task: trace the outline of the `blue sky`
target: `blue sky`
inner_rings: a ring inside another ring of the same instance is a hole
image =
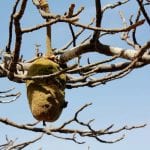
[[[115,124],[115,128],[121,127],[128,124],[129,126],[147,123],[147,127],[129,132],[122,132],[126,134],[126,138],[120,142],[112,145],[100,143],[93,139],[84,139],[88,142],[83,145],[74,144],[73,142],[60,140],[46,135],[42,140],[27,148],[27,150],[32,149],[39,149],[40,147],[44,150],[66,148],[64,149],[81,150],[87,150],[90,145],[90,150],[104,149],[107,150],[116,150],[123,149],[121,150],[133,149],[140,150],[142,149],[149,150],[150,144],[149,140],[150,138],[150,99],[149,101],[150,94],[149,92],[150,86],[149,82],[150,66],[145,67],[134,71],[122,79],[113,81],[104,85],[99,86],[95,88],[87,88],[87,87],[69,90],[66,90],[66,99],[69,103],[68,107],[64,111],[59,120],[54,123],[48,124],[52,126],[56,126],[69,119],[70,119],[76,110],[86,103],[92,102],[94,104],[82,112],[81,119],[86,121],[95,118],[93,125],[96,129],[108,127],[111,124]],[[19,123],[27,123],[35,121],[30,112],[26,95],[25,85],[14,83],[6,79],[2,79],[0,82],[0,89],[4,90],[15,85],[17,91],[21,91],[22,95],[16,102],[9,104],[0,104],[0,117],[8,118]],[[85,6],[85,11],[81,16],[81,22],[85,23],[89,23],[94,15],[94,1],[88,0],[73,1],[66,0],[60,1],[56,0],[53,2],[49,1],[52,11],[59,14],[65,12],[71,3],[76,3],[76,7]],[[41,44],[40,50],[45,49],[45,31],[43,28],[42,30],[24,35],[21,50],[21,52],[26,60],[33,57],[35,52],[35,44],[37,43]],[[108,12],[104,17],[103,24],[104,27],[121,27],[121,20],[118,13],[120,11],[124,11],[125,17],[129,18],[131,13],[135,14],[137,8],[135,0],[134,0],[129,3],[131,5],[126,5],[113,11]],[[0,31],[1,35],[0,40],[0,48],[4,48],[7,42],[9,17],[13,5],[13,1],[8,1],[0,0],[0,18],[1,22],[0,27]],[[0,140],[0,144],[5,143],[5,135],[13,139],[18,138],[17,142],[25,141],[34,138],[40,134],[19,130],[0,123],[0,129],[1,133]],[[60,48],[69,40],[71,34],[66,32],[67,26],[60,24],[53,28],[53,47]],[[27,27],[42,23],[43,21],[34,6],[32,5],[30,0],[22,22],[22,27]],[[127,48],[128,47],[123,41],[119,40],[120,35],[115,36],[107,36],[101,40],[106,44],[110,44],[114,46]],[[142,45],[149,39],[150,31],[148,25],[143,28],[139,28],[138,33],[139,41]],[[98,55],[90,55],[90,59],[98,60],[104,58]],[[123,134],[116,134],[118,135],[103,138],[105,139],[113,139]],[[114,0],[102,0],[103,4],[115,2]],[[85,36],[89,34],[86,32]]]

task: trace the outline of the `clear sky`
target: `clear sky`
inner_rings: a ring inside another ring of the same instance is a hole
[[[66,99],[69,103],[59,120],[54,123],[48,124],[52,126],[57,126],[63,122],[66,121],[72,117],[76,110],[86,103],[92,102],[94,104],[82,112],[81,119],[86,121],[95,118],[93,125],[96,129],[100,129],[105,128],[114,123],[114,129],[127,125],[131,126],[145,123],[149,124],[144,128],[122,133],[117,135],[104,137],[104,139],[114,139],[125,133],[126,135],[125,139],[115,144],[105,144],[97,142],[95,139],[88,139],[81,138],[82,141],[86,140],[86,144],[80,145],[74,143],[70,141],[59,140],[50,136],[46,136],[40,141],[30,147],[26,148],[28,150],[35,150],[42,148],[43,150],[58,149],[62,148],[68,150],[88,150],[88,146],[92,150],[104,149],[107,150],[135,150],[149,150],[150,144],[150,92],[149,93],[150,86],[149,82],[150,66],[145,67],[134,71],[122,79],[113,81],[95,88],[87,88],[87,87],[69,90],[66,90]],[[16,87],[16,91],[21,91],[22,95],[18,100],[13,103],[7,104],[0,104],[0,117],[8,118],[19,123],[25,123],[34,122],[35,120],[30,112],[26,95],[26,89],[24,84],[19,84],[11,82],[6,79],[0,79],[0,90],[4,90],[11,86]],[[81,22],[85,23],[89,23],[94,15],[94,1],[88,0],[73,1],[65,0],[61,1],[57,0],[53,2],[49,0],[53,12],[57,14],[65,13],[71,3],[76,3],[76,9],[81,6],[85,6],[85,11],[81,16]],[[26,60],[33,57],[35,53],[35,43],[41,44],[41,50],[45,48],[45,29],[38,30],[40,31],[27,34],[23,36],[23,41],[21,49],[21,52]],[[131,14],[135,15],[137,8],[136,1],[132,0],[129,4],[115,10],[116,11],[111,10],[104,16],[103,25],[105,27],[122,27],[121,21],[118,11],[124,11],[125,17],[129,19]],[[5,48],[8,38],[8,32],[9,18],[14,1],[7,1],[1,0],[0,3],[0,49]],[[13,128],[0,123],[0,144],[5,143],[5,135],[12,139],[18,138],[17,142],[21,142],[32,139],[39,135],[39,134]],[[22,21],[22,27],[30,27],[43,22],[35,7],[31,4],[31,0],[29,0],[28,6]],[[53,47],[60,48],[70,39],[70,33],[67,33],[66,26],[60,24],[53,28]],[[123,41],[119,40],[120,35],[117,36],[108,36],[102,39],[103,43],[112,45],[118,47],[129,48]],[[142,44],[149,40],[150,30],[146,24],[145,27],[138,30],[138,41]],[[103,57],[99,55],[90,55],[90,59],[101,60]],[[109,3],[115,2],[115,0],[102,0],[103,5]],[[89,34],[86,32],[85,36]]]

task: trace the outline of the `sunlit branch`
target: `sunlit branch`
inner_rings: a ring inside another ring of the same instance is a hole
[[[131,0],[125,0],[123,1],[119,1],[113,4],[109,4],[105,5],[102,9],[103,12],[109,9],[113,9],[121,5],[125,4]]]
[[[122,34],[121,39],[125,41],[126,41],[126,43],[130,46],[132,46],[136,51],[136,46],[134,42],[130,39],[129,32],[125,32],[123,33]],[[120,13],[119,13],[121,17],[123,24],[124,27],[127,27],[127,22],[124,16],[124,14],[121,10]],[[137,28],[133,29],[133,30],[137,30],[135,29]],[[133,24],[132,22],[131,26]]]
[[[100,78],[88,80],[84,81],[86,82],[80,83],[76,83],[73,85],[69,84],[71,85],[68,84],[68,88],[70,85],[70,88],[81,87],[86,86],[93,87],[101,84],[105,84],[107,82],[123,77],[130,73],[134,68],[134,67],[136,64],[140,59],[145,52],[150,46],[150,42],[147,42],[137,53],[134,57],[133,61],[130,62],[128,66],[123,69],[119,72],[113,74],[109,74],[106,76]],[[95,69],[92,73],[94,72],[95,74]]]
[[[130,49],[126,49],[115,47],[111,47],[113,46],[106,45],[99,43],[94,44],[89,41],[85,43],[77,46],[71,49],[69,50],[71,51],[67,51],[60,56],[60,61],[62,62],[66,62],[70,60],[79,56],[80,55],[90,52],[97,52],[101,54],[103,54],[109,56],[119,55],[121,59],[122,58],[129,60],[133,60],[136,55],[137,55],[137,51]],[[144,54],[140,59],[140,61],[146,63],[150,63],[150,55]],[[147,49],[147,51],[149,47],[148,45]]]

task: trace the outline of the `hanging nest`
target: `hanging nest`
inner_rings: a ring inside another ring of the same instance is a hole
[[[65,104],[65,92],[66,76],[65,74],[61,74],[52,78],[47,78],[31,80],[27,80],[26,83],[27,91],[27,95],[31,111],[33,115],[37,120],[42,121],[52,122],[58,119],[60,115]],[[46,75],[54,73],[60,71],[60,66],[55,62],[46,58],[39,58],[33,62],[28,71],[28,76]]]

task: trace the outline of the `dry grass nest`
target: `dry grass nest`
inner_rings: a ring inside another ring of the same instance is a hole
[[[35,118],[40,121],[45,121],[50,122],[54,121],[58,119],[61,113],[65,103],[65,92],[66,76],[65,74],[61,74],[52,78],[45,78],[41,79],[29,80],[26,81],[27,95],[31,111],[34,117]],[[57,72],[61,70],[60,66],[55,62],[46,58],[38,58],[38,59],[34,61],[28,71],[28,76],[46,75],[51,74]]]

